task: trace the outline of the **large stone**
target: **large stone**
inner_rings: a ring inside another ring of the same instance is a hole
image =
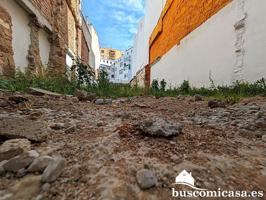
[[[27,152],[13,158],[6,162],[3,166],[4,169],[9,172],[17,172],[21,169],[23,168],[27,168],[33,161],[33,160],[39,156],[38,152],[37,152],[34,150]]]
[[[203,97],[201,95],[197,94],[194,96],[194,100],[197,101],[203,101]]]
[[[29,119],[26,119],[25,116],[22,116],[14,114],[2,115],[0,113],[0,136],[6,137],[11,139],[20,138],[26,138],[31,141],[37,142],[41,142],[45,140],[47,136],[48,133],[46,125],[41,121],[33,121]]]
[[[67,161],[63,158],[59,156],[59,157],[54,158],[54,161],[50,163],[44,171],[42,177],[42,181],[45,182],[52,182],[56,180],[61,174],[65,166],[66,162]]]
[[[52,162],[53,162],[53,158],[49,156],[41,156],[37,158],[32,162],[32,163],[27,170],[27,171],[32,172],[37,172],[42,173],[48,165]]]
[[[31,148],[31,144],[29,140],[25,139],[10,139],[12,140],[8,140],[1,145],[0,148],[0,162],[4,160],[8,160],[24,152],[25,151],[29,151]]]
[[[153,136],[157,136],[168,137],[175,136],[181,133],[182,131],[183,126],[179,123],[170,122],[170,121],[161,118],[155,117],[154,118],[146,120],[143,121],[140,125],[140,130],[149,135]]]
[[[219,108],[217,107],[225,108],[226,106],[224,102],[220,100],[212,99],[214,100],[209,100],[208,103],[208,107],[213,108]]]
[[[12,194],[13,194],[11,199],[14,200],[18,200],[16,199],[23,200],[29,200],[33,199],[39,194],[41,187],[41,176],[39,176],[29,175],[18,181],[10,190]]]
[[[145,169],[138,171],[136,175],[137,181],[141,189],[146,190],[144,189],[148,189],[152,187],[156,186],[157,182],[157,179],[155,175],[152,171]]]

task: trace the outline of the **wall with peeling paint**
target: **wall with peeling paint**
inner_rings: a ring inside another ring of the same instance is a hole
[[[193,31],[165,54],[156,62],[151,67],[151,80],[156,79],[164,79],[174,87],[181,84],[185,80],[189,80],[192,85],[197,86],[209,86],[210,82],[210,78],[218,85],[229,84],[236,80],[243,80],[254,81],[266,76],[266,58],[265,54],[266,50],[266,12],[263,11],[266,6],[266,1],[262,0],[235,0],[216,14],[208,19],[205,23]]]
[[[12,22],[12,43],[14,54],[14,60],[16,68],[21,71],[24,72],[25,70],[28,66],[28,62],[27,58],[29,46],[31,42],[30,41],[30,35],[29,18],[27,12],[24,11],[15,1],[5,0],[1,0],[0,2],[0,6],[1,6],[6,9],[9,14],[10,14]]]

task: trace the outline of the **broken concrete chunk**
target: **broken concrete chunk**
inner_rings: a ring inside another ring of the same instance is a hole
[[[32,162],[32,163],[27,170],[30,172],[37,172],[42,173],[48,165],[52,162],[53,162],[53,158],[49,156],[41,156],[37,158]]]
[[[179,123],[170,122],[170,121],[161,118],[155,117],[154,118],[146,120],[143,121],[139,126],[141,131],[152,136],[157,136],[168,137],[175,136],[181,133],[182,131],[183,126]]]
[[[39,156],[38,152],[37,152],[34,150],[27,152],[13,158],[7,161],[3,166],[4,169],[9,172],[17,172],[21,169],[23,168],[27,168],[33,161],[35,158]]]
[[[18,115],[11,115],[9,116],[5,116],[1,117],[0,124],[0,136],[3,136],[11,139],[18,138],[26,138],[31,141],[40,142],[44,141],[46,138],[48,134],[46,124],[45,126],[44,122],[38,121],[33,121],[22,116]]]
[[[52,182],[56,180],[61,174],[65,166],[66,160],[63,158],[59,156],[59,157],[54,158],[53,162],[50,163],[46,168],[43,173],[42,177],[42,181],[45,182]]]
[[[29,140],[25,139],[10,139],[12,140],[8,140],[1,145],[0,148],[0,162],[4,160],[8,160],[26,151],[29,151],[31,148],[31,144]]]
[[[60,97],[58,96],[62,96],[61,94],[49,91],[43,89],[30,87],[28,90],[28,93],[34,95],[38,96],[42,96],[46,95]]]
[[[145,169],[138,171],[136,175],[137,181],[141,189],[146,190],[144,189],[148,189],[152,187],[156,186],[157,182],[157,179],[155,175],[152,171]]]
[[[100,105],[108,104],[112,104],[112,99],[96,99],[95,104]]]

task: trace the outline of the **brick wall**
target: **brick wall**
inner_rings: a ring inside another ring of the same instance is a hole
[[[89,51],[90,51],[85,38],[84,34],[82,34],[81,49],[81,59],[84,63],[89,64]]]
[[[190,0],[186,1],[182,0],[168,0],[164,9],[162,13],[159,21],[152,34],[150,38],[150,63],[156,62],[156,59],[162,56],[170,50],[174,45],[179,44],[181,40],[207,20],[230,2],[233,0]]]
[[[52,18],[53,4],[53,0],[31,0],[32,2],[44,16],[51,24],[52,22]]]

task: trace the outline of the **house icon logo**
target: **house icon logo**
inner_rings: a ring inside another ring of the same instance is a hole
[[[180,185],[185,185],[197,190],[205,190],[207,189],[203,189],[195,187],[195,180],[192,176],[192,173],[190,173],[185,170],[183,170],[175,179],[175,184]]]

